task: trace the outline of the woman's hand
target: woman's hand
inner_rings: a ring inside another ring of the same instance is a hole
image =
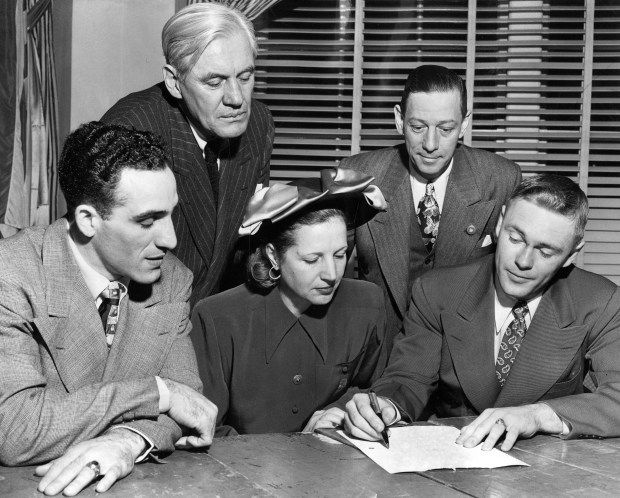
[[[342,426],[344,421],[344,411],[335,407],[325,410],[316,410],[303,430],[303,432],[312,432],[316,429],[323,428],[334,428],[338,426]]]

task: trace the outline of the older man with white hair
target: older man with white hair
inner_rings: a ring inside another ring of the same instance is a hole
[[[189,6],[181,10],[168,21],[162,30],[162,45],[166,63],[163,68],[163,82],[145,90],[128,95],[115,104],[101,119],[107,122],[128,125],[160,135],[168,146],[171,165],[178,186],[180,208],[174,213],[174,223],[178,239],[176,255],[194,274],[192,303],[231,285],[230,261],[244,209],[251,195],[260,187],[267,185],[274,132],[273,118],[266,106],[252,99],[257,45],[252,23],[239,11],[217,3],[203,3]]]

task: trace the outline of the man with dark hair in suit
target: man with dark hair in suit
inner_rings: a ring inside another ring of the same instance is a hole
[[[353,435],[368,439],[377,439],[381,430],[401,417],[412,420],[433,416],[442,417],[480,415],[462,431],[456,442],[472,448],[485,439],[482,449],[491,449],[502,436],[501,450],[508,451],[519,437],[530,437],[539,431],[569,438],[584,436],[620,437],[620,292],[617,286],[605,278],[574,267],[573,262],[583,245],[588,208],[586,196],[572,180],[558,175],[541,175],[524,180],[503,209],[496,228],[497,249],[495,254],[461,266],[433,270],[416,280],[403,332],[396,340],[390,362],[383,375],[372,387],[380,396],[381,419],[370,408],[367,395],[356,395],[347,405],[346,426]]]
[[[393,107],[397,131],[404,136],[405,143],[344,159],[341,167],[355,169],[374,176],[389,205],[389,209],[355,231],[355,245],[357,250],[359,278],[371,281],[383,288],[388,310],[387,337],[391,341],[401,329],[413,281],[430,269],[472,261],[494,251],[493,230],[502,206],[521,179],[520,169],[515,163],[495,154],[458,144],[470,122],[471,112],[467,112],[466,84],[456,73],[442,66],[423,65],[409,73],[400,103]]]
[[[180,446],[203,447],[212,443],[217,407],[202,396],[195,355],[190,342],[189,301],[192,277],[188,269],[169,251],[177,245],[171,217],[178,200],[174,176],[166,163],[164,146],[155,134],[94,122],[82,126],[67,138],[59,163],[59,181],[68,205],[68,214],[48,227],[32,227],[0,242],[0,454],[1,465],[40,465],[34,472],[42,477],[38,489],[46,494],[74,495],[102,474],[95,491],[101,492],[132,471],[134,464],[152,453],[162,456]]]
[[[191,303],[236,283],[236,275],[230,266],[245,205],[257,189],[267,185],[274,132],[273,118],[266,106],[252,99],[257,45],[252,25],[243,14],[220,3],[198,3],[182,9],[167,22],[162,31],[162,45],[166,63],[163,69],[164,81],[150,88],[124,97],[103,116],[103,121],[127,125],[156,133],[164,139],[178,187],[180,209],[175,212],[173,220],[179,241],[175,254],[195,274]]]

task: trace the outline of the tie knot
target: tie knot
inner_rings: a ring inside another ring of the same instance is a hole
[[[426,192],[425,192],[427,196],[431,196],[433,197],[435,196],[434,185],[432,182],[430,182],[426,184]]]
[[[101,300],[120,301],[121,298],[127,291],[126,287],[120,282],[116,281],[111,281],[108,285],[100,294]]]
[[[513,308],[512,312],[517,319],[522,320],[529,311],[528,309],[527,302],[523,301],[518,301]]]
[[[218,139],[211,139],[204,147],[205,160],[210,161],[216,162],[221,148],[222,142]]]

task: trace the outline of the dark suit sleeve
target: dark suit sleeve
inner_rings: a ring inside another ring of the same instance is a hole
[[[594,392],[567,396],[554,399],[547,399],[543,402],[550,406],[571,428],[567,438],[571,439],[586,435],[593,435],[607,437],[620,437],[620,290],[617,288],[607,303],[601,303],[598,317],[587,337],[588,345],[585,359],[590,361],[590,376],[596,387]]]
[[[436,386],[438,381],[443,339],[440,318],[434,311],[434,306],[426,297],[421,280],[417,279],[414,284],[409,309],[405,318],[402,332],[396,337],[388,364],[382,376],[371,386],[380,395],[389,398],[403,410],[405,417],[414,420],[420,416]]]

